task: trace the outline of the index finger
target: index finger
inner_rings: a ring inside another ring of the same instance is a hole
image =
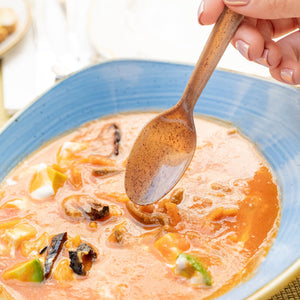
[[[249,17],[264,19],[272,19],[291,18],[295,18],[300,16],[300,4],[299,0],[239,0],[224,0],[224,3],[231,9],[239,13]],[[215,2],[215,0],[212,0],[208,2]]]
[[[215,23],[219,17],[223,10],[225,5],[224,4],[223,0],[212,0],[206,1],[208,0],[202,0],[199,6],[198,15],[198,20],[200,24],[205,25],[210,25]]]

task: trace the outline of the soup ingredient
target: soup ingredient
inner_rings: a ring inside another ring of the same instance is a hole
[[[74,218],[81,218],[82,216],[82,212],[80,208],[85,203],[82,201],[89,200],[89,197],[78,195],[71,195],[63,200],[62,205],[63,208],[66,215],[71,217]]]
[[[30,282],[42,282],[44,278],[43,268],[41,263],[39,259],[35,259],[30,261],[29,261],[19,264],[11,269],[6,271],[3,273],[3,277],[5,280],[12,279],[16,279],[21,281]]]
[[[121,171],[115,168],[103,168],[101,169],[95,169],[92,171],[92,175],[96,176],[97,177],[101,177],[105,176],[114,175],[120,172]]]
[[[112,124],[112,126],[114,129],[114,152],[113,150],[114,155],[119,155],[119,149],[121,138],[120,129],[118,125],[114,124]]]
[[[73,159],[80,156],[81,151],[85,150],[88,146],[88,144],[87,143],[83,143],[73,142],[67,141],[61,146],[57,154],[57,162],[61,168],[67,168],[71,166]]]
[[[50,275],[54,264],[58,256],[62,249],[64,243],[67,239],[67,234],[66,232],[55,235],[52,239],[50,245],[48,249],[47,255],[45,263],[45,267],[44,274],[45,278],[48,278]]]
[[[68,234],[68,239],[65,244],[64,246],[68,249],[75,248],[77,248],[81,243],[82,242],[81,239],[80,235],[75,235],[77,236],[72,237],[69,235]]]
[[[167,262],[173,264],[175,263],[177,258],[181,253],[186,251],[190,248],[190,244],[186,238],[182,235],[178,233],[174,232],[175,233],[171,232],[166,234],[155,242],[154,246],[161,254]]]
[[[119,125],[118,125],[115,123],[110,123],[112,124],[107,124],[107,125],[103,127],[98,136],[98,138],[100,141],[105,139],[107,140],[109,144],[107,145],[111,146],[110,143],[114,144],[113,145],[113,150],[111,151],[110,148],[110,147],[106,150],[111,152],[106,152],[108,157],[111,156],[111,157],[115,156],[118,156],[119,154],[121,138],[121,133]]]
[[[19,197],[20,198],[13,199],[3,204],[1,208],[17,209],[21,210],[26,208],[28,204],[27,201],[28,201],[27,198]]]
[[[46,164],[42,164],[37,167],[37,171],[33,176],[30,186],[29,191],[32,198],[39,200],[45,199],[51,196],[55,195],[58,189],[63,186],[63,185],[67,179],[66,175],[50,167],[46,166]]]
[[[204,266],[195,256],[191,254],[181,253],[176,260],[176,262],[175,273],[183,276],[190,279],[191,283],[200,285],[199,284],[203,283],[208,286],[212,286],[212,280],[211,276],[207,270]]]
[[[109,215],[109,206],[107,205],[103,205],[100,203],[90,203],[89,207],[85,208],[83,208],[84,213],[89,217],[91,221],[101,220],[102,219]]]
[[[48,247],[49,241],[49,235],[47,232],[43,232],[37,239],[31,239],[22,243],[21,246],[21,252],[24,257],[29,257],[40,255],[44,253]]]
[[[76,274],[81,275],[86,275],[89,270],[91,269],[93,261],[97,258],[97,253],[94,251],[92,247],[85,243],[81,243],[76,250],[77,251],[69,251],[70,262],[70,266],[71,268]]]
[[[104,218],[109,216],[110,210],[109,205],[104,205],[96,199],[85,195],[73,195],[64,199],[62,203],[62,207],[63,207],[66,215],[75,218],[82,218],[84,217],[92,221],[100,220]]]
[[[181,203],[183,199],[184,189],[182,188],[176,188],[178,189],[174,189],[170,196],[169,202],[173,203],[177,205]]]
[[[169,198],[165,198],[155,204],[145,205],[147,206],[141,206],[137,205],[130,201],[127,202],[126,205],[127,208],[134,217],[141,222],[145,224],[159,225],[168,225],[175,226],[179,223],[181,219],[179,211],[177,205],[182,201],[184,189],[180,188],[181,189],[175,189],[171,194]]]
[[[151,212],[151,213],[143,211],[140,207],[140,206],[134,204],[133,202],[129,201],[126,204],[127,209],[128,209],[136,219],[145,224],[150,225],[157,225],[161,224],[164,225],[169,223],[168,219],[166,215],[158,212],[156,213]]]
[[[13,255],[15,254],[15,250],[19,248],[19,247],[23,242],[32,238],[36,235],[37,231],[35,227],[25,222],[21,222],[16,224],[13,224],[13,220],[6,222],[7,226],[12,225],[11,227],[7,228],[3,234],[1,236],[1,240],[7,243],[8,247]]]
[[[128,232],[127,223],[126,221],[121,222],[121,223],[114,226],[113,231],[109,238],[110,241],[116,242],[120,245],[122,245],[124,241],[125,237],[125,236],[127,233]]]
[[[75,167],[71,167],[70,172],[69,180],[70,182],[75,188],[80,189],[82,186],[83,185],[82,178],[81,170],[78,168],[74,166]]]
[[[114,159],[109,158],[106,156],[99,155],[95,154],[92,154],[87,157],[82,158],[80,161],[80,163],[89,163],[94,165],[103,166],[111,166],[109,167],[115,166],[116,162]]]
[[[55,280],[56,280],[62,285],[67,285],[66,283],[71,281],[74,280],[74,273],[70,267],[70,260],[65,258],[61,260],[60,260],[53,272],[53,276]]]
[[[46,252],[46,251],[48,248],[48,246],[44,246],[39,252],[39,255],[41,255]]]

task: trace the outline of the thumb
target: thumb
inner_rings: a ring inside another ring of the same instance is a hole
[[[230,9],[246,16],[262,19],[272,19],[291,18],[300,17],[300,0],[224,0],[224,2]]]

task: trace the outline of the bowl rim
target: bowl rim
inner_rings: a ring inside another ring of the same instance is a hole
[[[279,291],[283,289],[290,283],[296,279],[300,274],[300,258],[298,258],[295,262],[286,269],[279,275],[269,282],[264,286],[255,292],[250,296],[245,299],[250,300],[263,300],[271,297],[278,293]]]
[[[25,106],[17,112],[6,121],[0,128],[0,135],[13,123],[17,121],[20,115],[21,115],[32,105],[39,99],[43,97],[49,91],[69,78],[74,76],[91,68],[98,67],[104,65],[127,62],[128,63],[156,63],[168,65],[188,66],[193,67],[193,64],[186,63],[165,61],[146,59],[112,59],[97,63],[83,68],[79,70],[72,73],[65,78],[55,83],[49,88],[39,95],[37,96]],[[298,259],[272,280],[246,298],[248,300],[263,300],[269,298],[273,296],[283,289],[290,283],[296,279],[300,274],[300,256]],[[244,77],[259,81],[264,81],[269,84],[273,84],[284,87],[289,89],[300,90],[300,85],[296,86],[289,85],[279,82],[278,82],[271,78],[266,78],[251,74],[246,74],[244,73],[217,67],[216,70],[227,73],[232,73]],[[239,283],[243,284],[244,282]]]

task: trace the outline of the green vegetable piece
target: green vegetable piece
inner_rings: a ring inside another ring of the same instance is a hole
[[[15,265],[14,267],[4,272],[3,277],[6,280],[11,279],[15,279],[26,282],[42,282],[44,278],[43,269],[42,265],[39,259],[35,259],[30,261],[23,263]]]
[[[190,265],[197,271],[201,274],[203,275],[203,277],[204,281],[207,286],[211,286],[212,284],[212,280],[211,276],[207,270],[204,266],[194,255],[183,253],[181,253],[178,257],[178,258],[181,257],[185,258]]]

